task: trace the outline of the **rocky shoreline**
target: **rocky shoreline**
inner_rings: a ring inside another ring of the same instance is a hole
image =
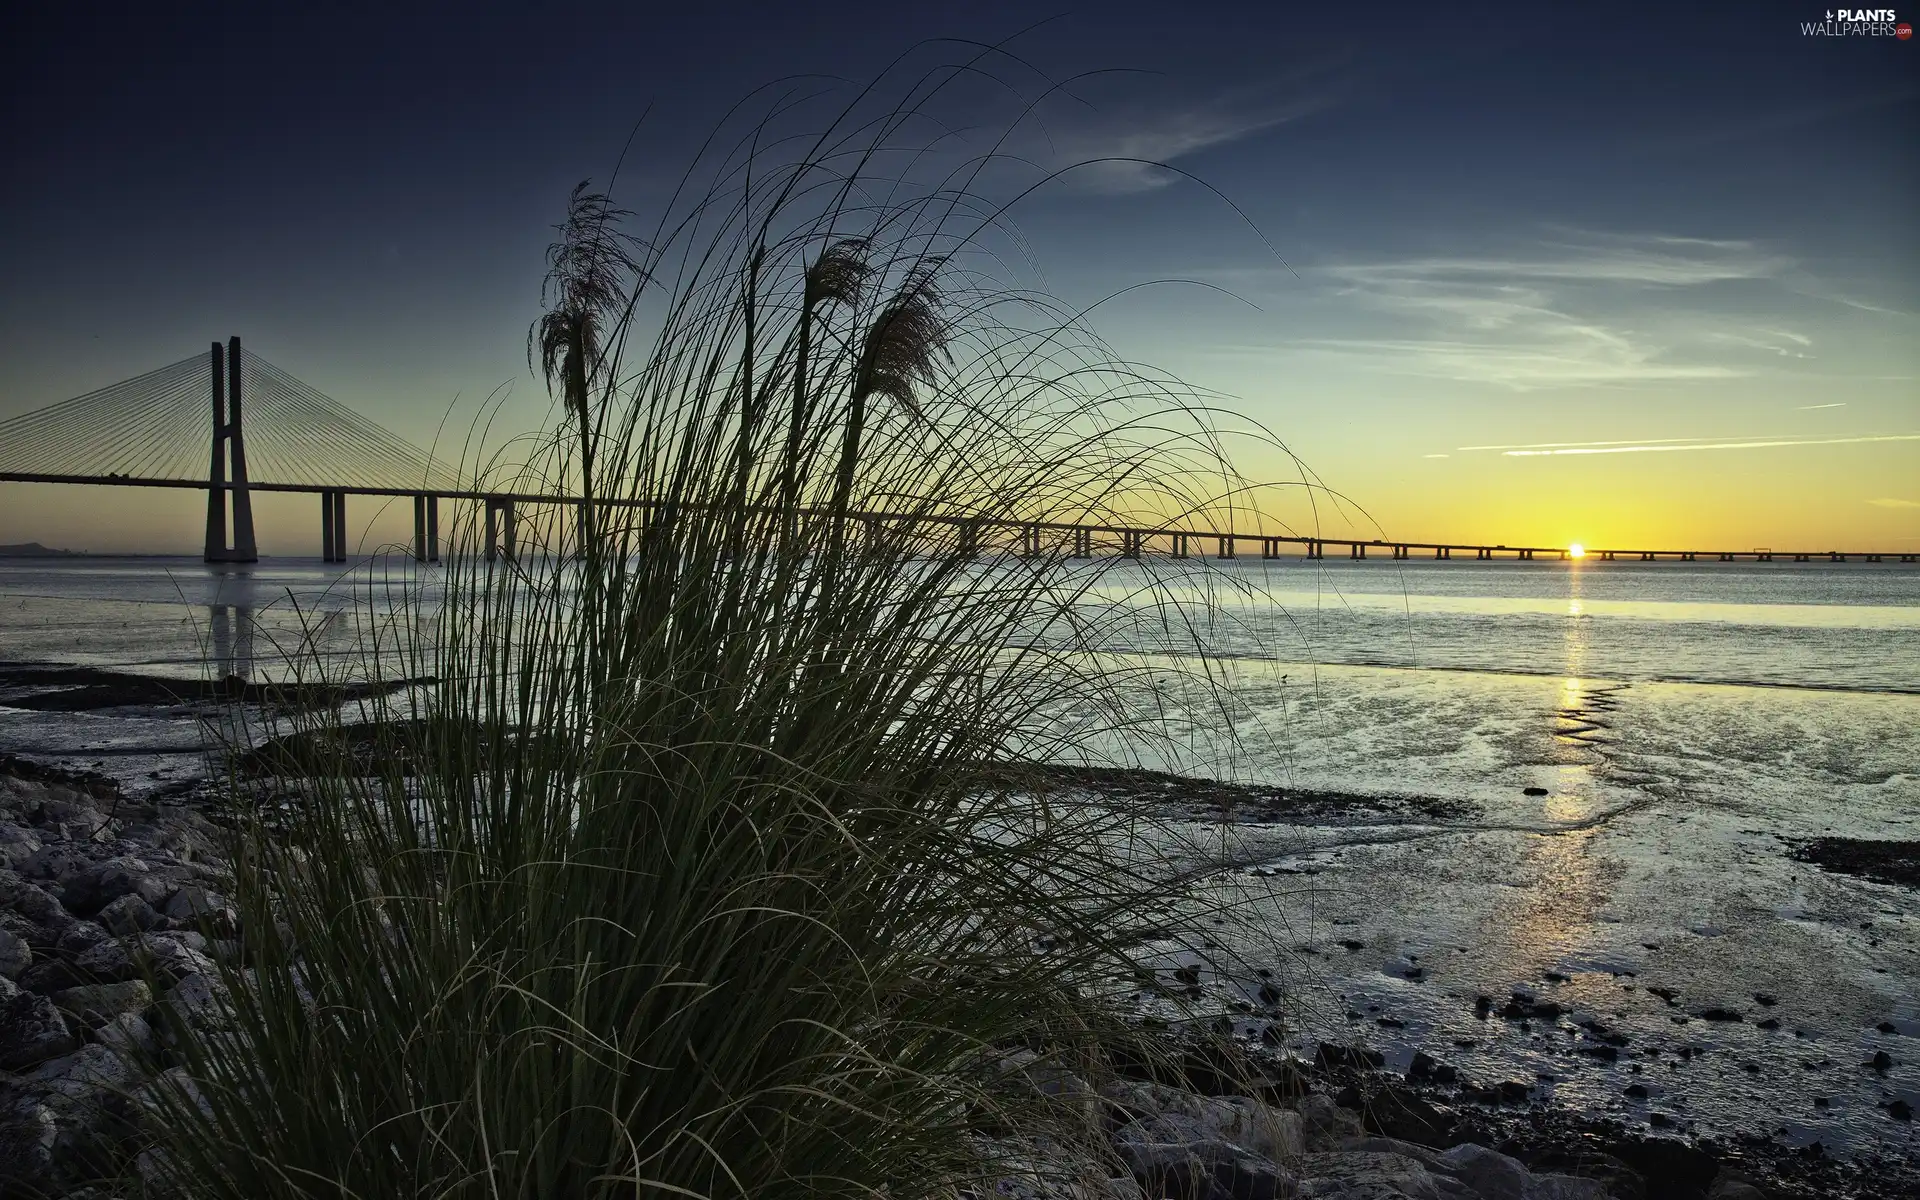
[[[1371,1048],[1327,1042],[1306,1063],[1254,1042],[1233,1070],[1197,1045],[1179,1078],[1121,1078],[1097,1089],[1049,1067],[1016,1064],[1044,1087],[1084,1095],[1095,1138],[1077,1148],[1002,1137],[983,1141],[983,1152],[1003,1168],[996,1195],[1034,1197],[1452,1197],[1509,1200],[1854,1196],[1870,1199],[1914,1194],[1920,1175],[1913,1163],[1843,1162],[1778,1145],[1762,1134],[1726,1144],[1647,1135],[1534,1100],[1525,1082],[1485,1087],[1464,1083],[1444,1063],[1422,1052],[1405,1075],[1390,1074]],[[190,789],[172,788],[136,799],[106,778],[0,754],[0,1179],[9,1194],[101,1199],[118,1194],[93,1181],[138,1176],[142,1102],[136,1061],[165,1058],[172,1022],[205,1020],[218,989],[216,960],[243,957],[242,931],[222,893],[219,823]],[[1160,793],[1160,779],[1145,779],[1142,793]],[[1220,797],[1190,799],[1205,808]]]

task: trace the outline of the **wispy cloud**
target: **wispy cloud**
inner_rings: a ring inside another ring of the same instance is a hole
[[[1898,498],[1879,498],[1866,501],[1870,504],[1881,507],[1903,509],[1913,508],[1920,509],[1920,501]]]
[[[1607,442],[1603,443],[1543,444],[1541,448],[1519,447],[1502,449],[1503,456],[1518,457],[1748,449],[1906,441],[1920,441],[1920,433],[1829,438],[1804,438],[1769,440],[1695,441],[1677,439],[1650,439],[1637,443]]]
[[[1810,411],[1814,410],[1835,408],[1847,406],[1845,402],[1836,402],[1811,405],[1797,406],[1795,411]]]
[[[1156,164],[1173,164],[1204,151],[1246,139],[1330,107],[1340,96],[1327,69],[1316,68],[1299,71],[1259,85],[1221,91],[1209,96],[1148,103],[1136,99],[1123,103],[1094,105],[1062,100],[1049,106],[1016,151],[1051,169],[1073,167],[1067,182],[1084,189],[1110,193],[1138,192],[1163,187],[1179,175]]]
[[[1658,321],[1658,334],[1647,329],[1649,312],[1679,305],[1678,294],[1717,285],[1773,279],[1791,267],[1791,260],[1750,241],[1555,229],[1521,252],[1480,256],[1428,256],[1384,262],[1335,264],[1318,269],[1340,296],[1410,328],[1402,336],[1308,341],[1300,344],[1367,360],[1378,369],[1524,389],[1736,378],[1754,373],[1753,351],[1789,358],[1807,357],[1813,339],[1795,330],[1701,317],[1698,297],[1684,301],[1690,311]]]

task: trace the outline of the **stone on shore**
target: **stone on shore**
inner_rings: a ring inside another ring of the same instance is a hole
[[[0,1070],[19,1071],[72,1052],[80,1044],[53,1000],[47,996],[23,990],[11,981],[0,981]]]

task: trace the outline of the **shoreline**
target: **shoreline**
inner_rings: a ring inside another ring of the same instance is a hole
[[[1477,1074],[1444,1061],[1453,1054],[1438,1025],[1407,1027],[1391,1008],[1364,1004],[1362,997],[1347,1010],[1348,1025],[1293,1033],[1281,1047],[1260,1047],[1255,1026],[1242,1027],[1258,1058],[1280,1076],[1295,1078],[1366,1122],[1368,1133],[1439,1151],[1461,1144],[1485,1145],[1535,1169],[1552,1171],[1597,1155],[1617,1162],[1698,1175],[1706,1161],[1732,1168],[1773,1196],[1854,1195],[1870,1200],[1920,1191],[1920,1158],[1812,1150],[1777,1136],[1778,1113],[1759,1109],[1732,1135],[1696,1137],[1685,1122],[1623,1122],[1621,1114],[1529,1081],[1530,1070]],[[1050,787],[1118,808],[1139,808],[1183,824],[1266,836],[1320,832],[1371,836],[1400,827],[1426,837],[1451,837],[1477,829],[1504,830],[1484,801],[1425,795],[1388,796],[1222,782],[1144,770],[1058,767],[1040,769]],[[5,664],[0,679],[34,711],[96,713],[101,721],[160,707],[181,718],[218,712],[236,700],[311,712],[332,697],[275,695],[271,687],[192,683],[92,668]],[[211,835],[204,779],[139,780],[134,796],[108,775],[0,753],[0,778],[62,788],[114,808],[116,819],[164,840],[177,825],[188,846]],[[1496,1042],[1538,1023],[1540,1033],[1564,1027],[1576,1062],[1604,1068],[1643,1052],[1641,1042],[1609,1046],[1614,1031],[1555,999],[1567,982],[1547,967],[1546,987],[1461,997]],[[1920,870],[1919,844],[1825,837],[1807,860],[1819,873],[1913,887],[1884,873]],[[61,819],[40,833],[35,851],[64,846],[66,869],[80,870],[112,846],[95,842],[83,827],[63,829]],[[1330,927],[1299,951],[1363,974],[1360,936]],[[1249,875],[1311,876],[1338,865],[1312,852],[1242,865]],[[1405,991],[1416,991],[1421,968],[1387,946],[1369,946],[1365,956],[1388,955],[1379,970],[1406,971]],[[1710,998],[1682,1003],[1669,996],[1665,1005],[1710,1032],[1718,1030]],[[185,880],[205,867],[167,852],[165,867]],[[17,864],[19,840],[17,823],[0,832],[0,851]],[[1689,1043],[1680,1046],[1681,1061],[1651,1062],[1671,1069],[1695,1060]],[[260,766],[281,765],[265,744],[251,755]],[[1881,1034],[1920,1037],[1920,1030],[1883,1024]],[[1634,971],[1622,968],[1613,977],[1631,992]],[[157,928],[167,937],[191,937],[183,925]],[[1519,836],[1553,837],[1553,830],[1519,830]],[[1799,850],[1783,844],[1780,859],[1799,858]],[[1658,997],[1663,989],[1650,981],[1639,990]],[[1767,1028],[1763,1019],[1726,1028]],[[1904,847],[1889,866],[1887,846]],[[1881,1120],[1910,1121],[1892,1109]]]

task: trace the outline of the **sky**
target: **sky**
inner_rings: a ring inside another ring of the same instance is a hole
[[[930,37],[1005,44],[1008,79],[1084,77],[1016,131],[1009,145],[1044,168],[1099,158],[1151,159],[1073,170],[1013,213],[1050,290],[1079,306],[1149,281],[1095,309],[1094,325],[1124,356],[1164,367],[1275,434],[1350,505],[1329,530],[1391,539],[1635,546],[1920,548],[1920,43],[1890,37],[1808,35],[1828,11],[1813,5],[1305,5],[1242,5],[571,5],[563,16],[531,6],[33,6],[0,48],[0,420],[183,359],[232,334],[288,372],[421,445],[475,418],[487,396],[501,396],[496,427],[535,429],[555,415],[524,354],[553,226],[575,181],[606,181],[631,136],[615,198],[642,214],[663,201],[708,129],[753,88],[797,76],[849,88]],[[204,500],[180,494],[0,483],[0,539],[104,552],[195,550]],[[320,524],[302,497],[260,502],[259,539],[266,554],[316,554]],[[1243,465],[1254,476],[1285,474],[1287,462],[1257,448]],[[399,536],[398,510],[379,515],[369,536]],[[982,99],[982,128],[1007,115]],[[379,506],[356,502],[361,533]]]

